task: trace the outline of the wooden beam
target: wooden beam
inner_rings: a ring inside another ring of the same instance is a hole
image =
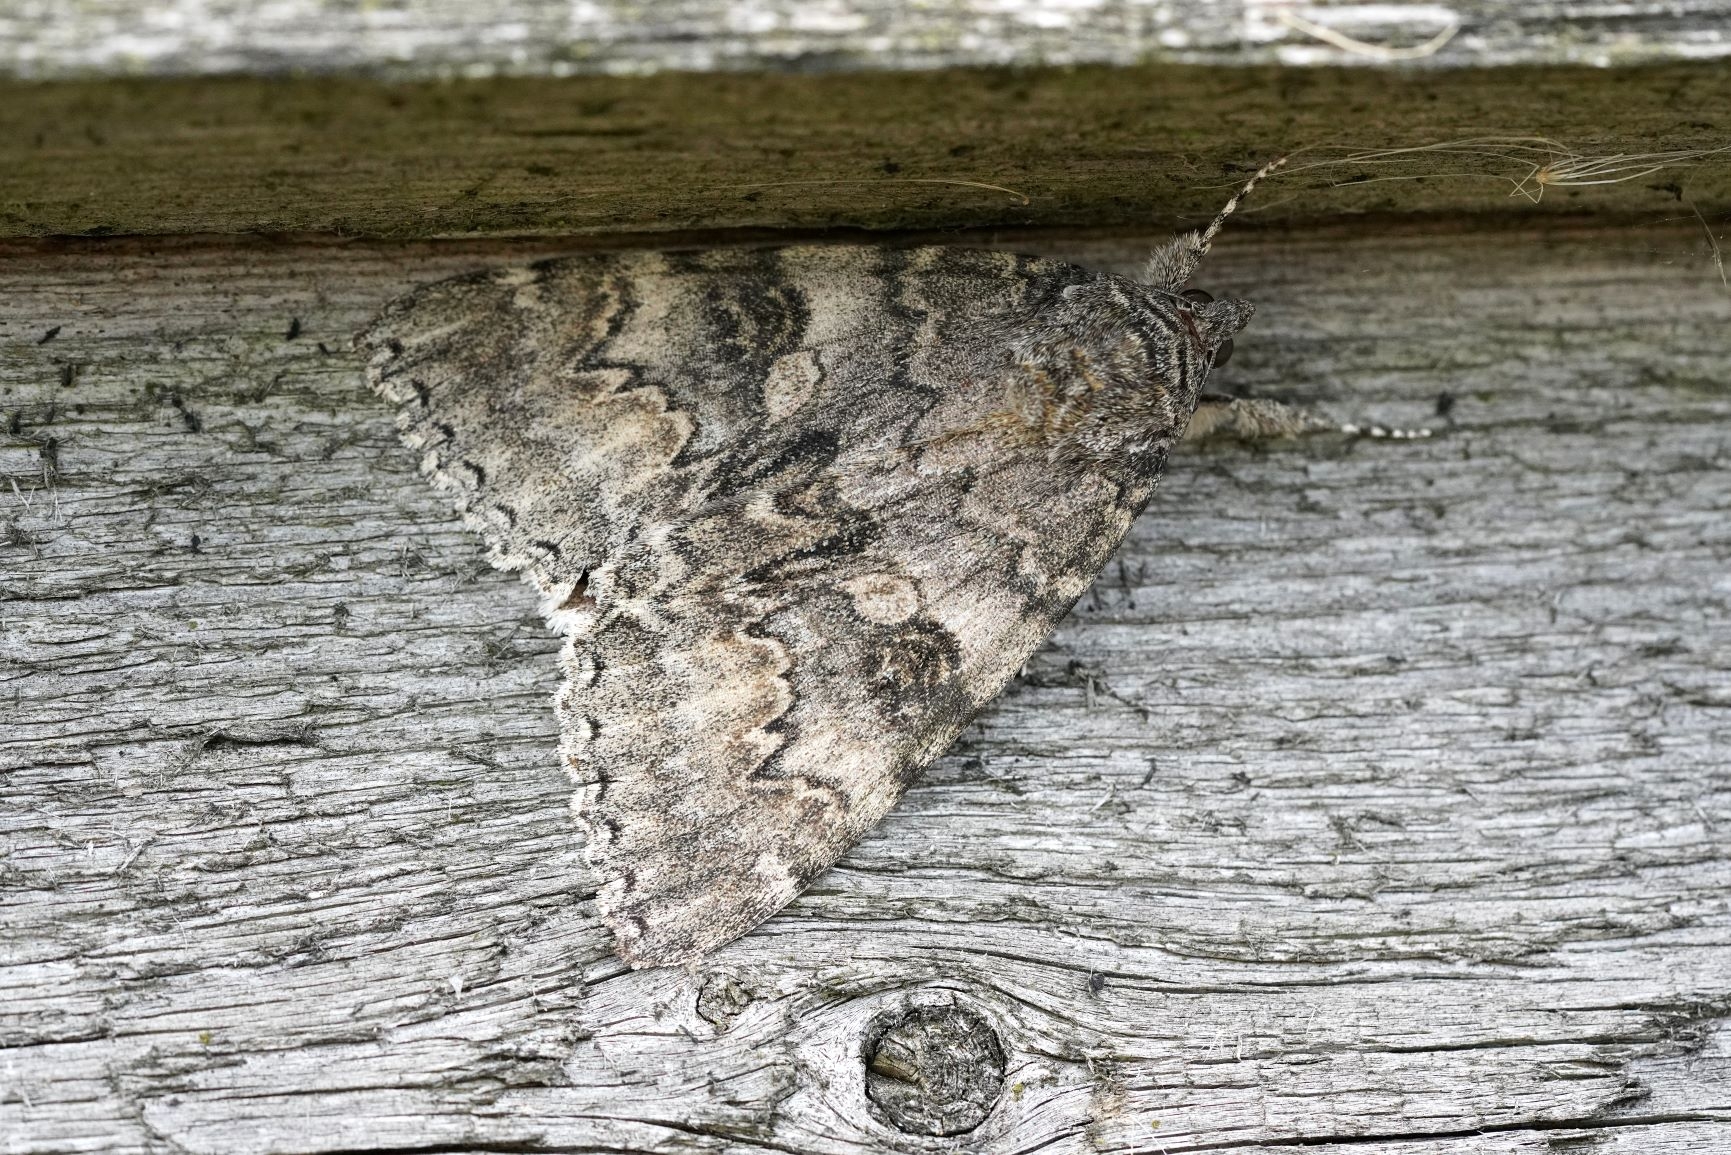
[[[487,567],[477,541],[419,476],[346,340],[386,299],[423,280],[558,250],[542,244],[14,243],[0,255],[0,1128],[15,1152],[711,1151],[856,1153],[937,1149],[906,1132],[978,1125],[955,1143],[980,1151],[1311,1150],[1356,1155],[1499,1155],[1569,1149],[1672,1155],[1731,1150],[1731,840],[1728,746],[1731,537],[1731,307],[1694,221],[1663,230],[1335,230],[1225,236],[1200,281],[1260,305],[1219,383],[1390,425],[1438,425],[1433,441],[1195,447],[1175,457],[1149,513],[1049,646],[880,829],[794,905],[696,971],[624,972],[593,909],[551,709],[556,649],[525,586]],[[1099,267],[1135,268],[1150,238],[1047,238],[1043,251]],[[935,1042],[969,1059],[942,1111],[907,1090]]]
[[[626,0],[463,0],[393,0],[388,4],[295,0],[65,0],[53,6],[14,0],[0,6],[0,71],[28,75],[361,72],[416,76],[498,73],[540,75],[668,70],[815,70],[1101,63],[1316,64],[1395,62],[1456,67],[1572,63],[1600,66],[1731,55],[1725,0],[1622,0],[1612,8],[1592,0],[1558,0],[1512,8],[1506,0],[1394,0],[1299,5],[1288,0],[1215,0],[1209,3],[971,3],[966,0],[825,0],[818,4],[771,0],[683,0],[675,6]]]
[[[1588,159],[1731,145],[1731,69],[1711,63],[1604,70],[1567,67],[1425,72],[1172,66],[806,76],[711,74],[397,83],[330,77],[0,83],[0,237],[257,233],[395,237],[986,227],[1167,227],[1208,218],[1246,169],[1281,153],[1305,150],[1244,219],[1297,225],[1346,215],[1477,214],[1504,219],[1582,211],[1626,218],[1688,214],[1683,195],[1710,209],[1731,202],[1731,152],[1709,165],[1644,174],[1646,164],[1614,162],[1615,184],[1547,186],[1538,205],[1510,192],[1546,158],[1538,147],[1512,144],[1362,163],[1341,163],[1352,151],[1429,145],[1460,138],[1545,136]]]

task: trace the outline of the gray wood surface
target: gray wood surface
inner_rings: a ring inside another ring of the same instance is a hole
[[[104,73],[359,71],[419,75],[505,72],[538,75],[690,69],[790,68],[803,70],[1138,62],[1154,59],[1209,63],[1385,63],[1480,65],[1562,62],[1617,66],[1658,59],[1709,58],[1731,54],[1731,5],[1724,0],[1558,0],[1540,5],[1487,0],[1298,3],[1286,0],[1048,2],[1044,0],[959,0],[914,4],[890,0],[585,0],[402,0],[377,4],[330,0],[0,0],[0,71],[29,76]]]
[[[0,254],[0,1152],[1175,1152],[1307,1149],[1343,1155],[1731,1152],[1731,306],[1693,221],[1673,229],[1522,232],[1232,234],[1201,281],[1262,303],[1222,383],[1394,425],[1438,424],[1434,441],[1199,447],[1181,457],[1119,558],[1021,678],[870,839],[793,906],[697,972],[626,972],[598,927],[554,749],[554,651],[527,588],[498,573],[414,470],[345,341],[381,302],[410,284],[549,247],[209,244],[14,245]],[[1000,1039],[1008,1084],[981,1127],[954,1140],[904,1136],[865,1100],[862,1032],[897,1007],[949,1003],[970,1007]],[[1044,250],[1127,269],[1145,241],[1045,240]]]

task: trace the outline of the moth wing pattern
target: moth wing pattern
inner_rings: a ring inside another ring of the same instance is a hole
[[[805,246],[779,249],[583,255],[441,281],[392,303],[365,334],[373,386],[399,406],[399,425],[434,483],[450,491],[501,567],[519,571],[541,591],[548,620],[568,635],[556,707],[602,913],[631,965],[688,964],[773,915],[881,820],[923,768],[1014,675],[1091,582],[1146,501],[1206,373],[1207,349],[1186,353],[1175,321],[1130,336],[1098,323],[1100,303],[1128,291],[1117,279],[1044,259],[951,247]],[[1139,419],[1146,431],[1126,453],[1081,454],[1103,374],[1145,371],[1147,357],[1166,357],[1177,349]]]

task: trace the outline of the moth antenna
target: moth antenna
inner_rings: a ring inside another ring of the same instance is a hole
[[[1212,241],[1218,234],[1224,224],[1241,202],[1256,186],[1262,180],[1285,165],[1288,157],[1283,155],[1267,163],[1251,176],[1242,188],[1232,196],[1206,229],[1201,233],[1199,257],[1207,253],[1210,249]]]
[[[1155,249],[1148,261],[1143,278],[1144,282],[1164,291],[1176,292],[1190,279],[1226,221],[1260,181],[1283,166],[1289,158],[1281,156],[1263,165],[1229,200],[1204,231],[1181,234]]]

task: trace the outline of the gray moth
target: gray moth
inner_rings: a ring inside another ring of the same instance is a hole
[[[1276,408],[1206,403],[1203,385],[1254,307],[1184,288],[1239,196],[1208,227],[1162,244],[1137,280],[1045,259],[958,247],[815,246],[584,255],[477,273],[426,286],[388,305],[364,335],[373,387],[398,406],[402,435],[488,545],[494,565],[520,573],[541,592],[546,620],[567,636],[556,708],[602,914],[632,966],[688,964],[746,932],[790,901],[886,815],[916,778],[1019,670],[1098,574],[1149,500],[1168,454],[1202,404],[1206,422],[1280,433],[1308,421]]]

